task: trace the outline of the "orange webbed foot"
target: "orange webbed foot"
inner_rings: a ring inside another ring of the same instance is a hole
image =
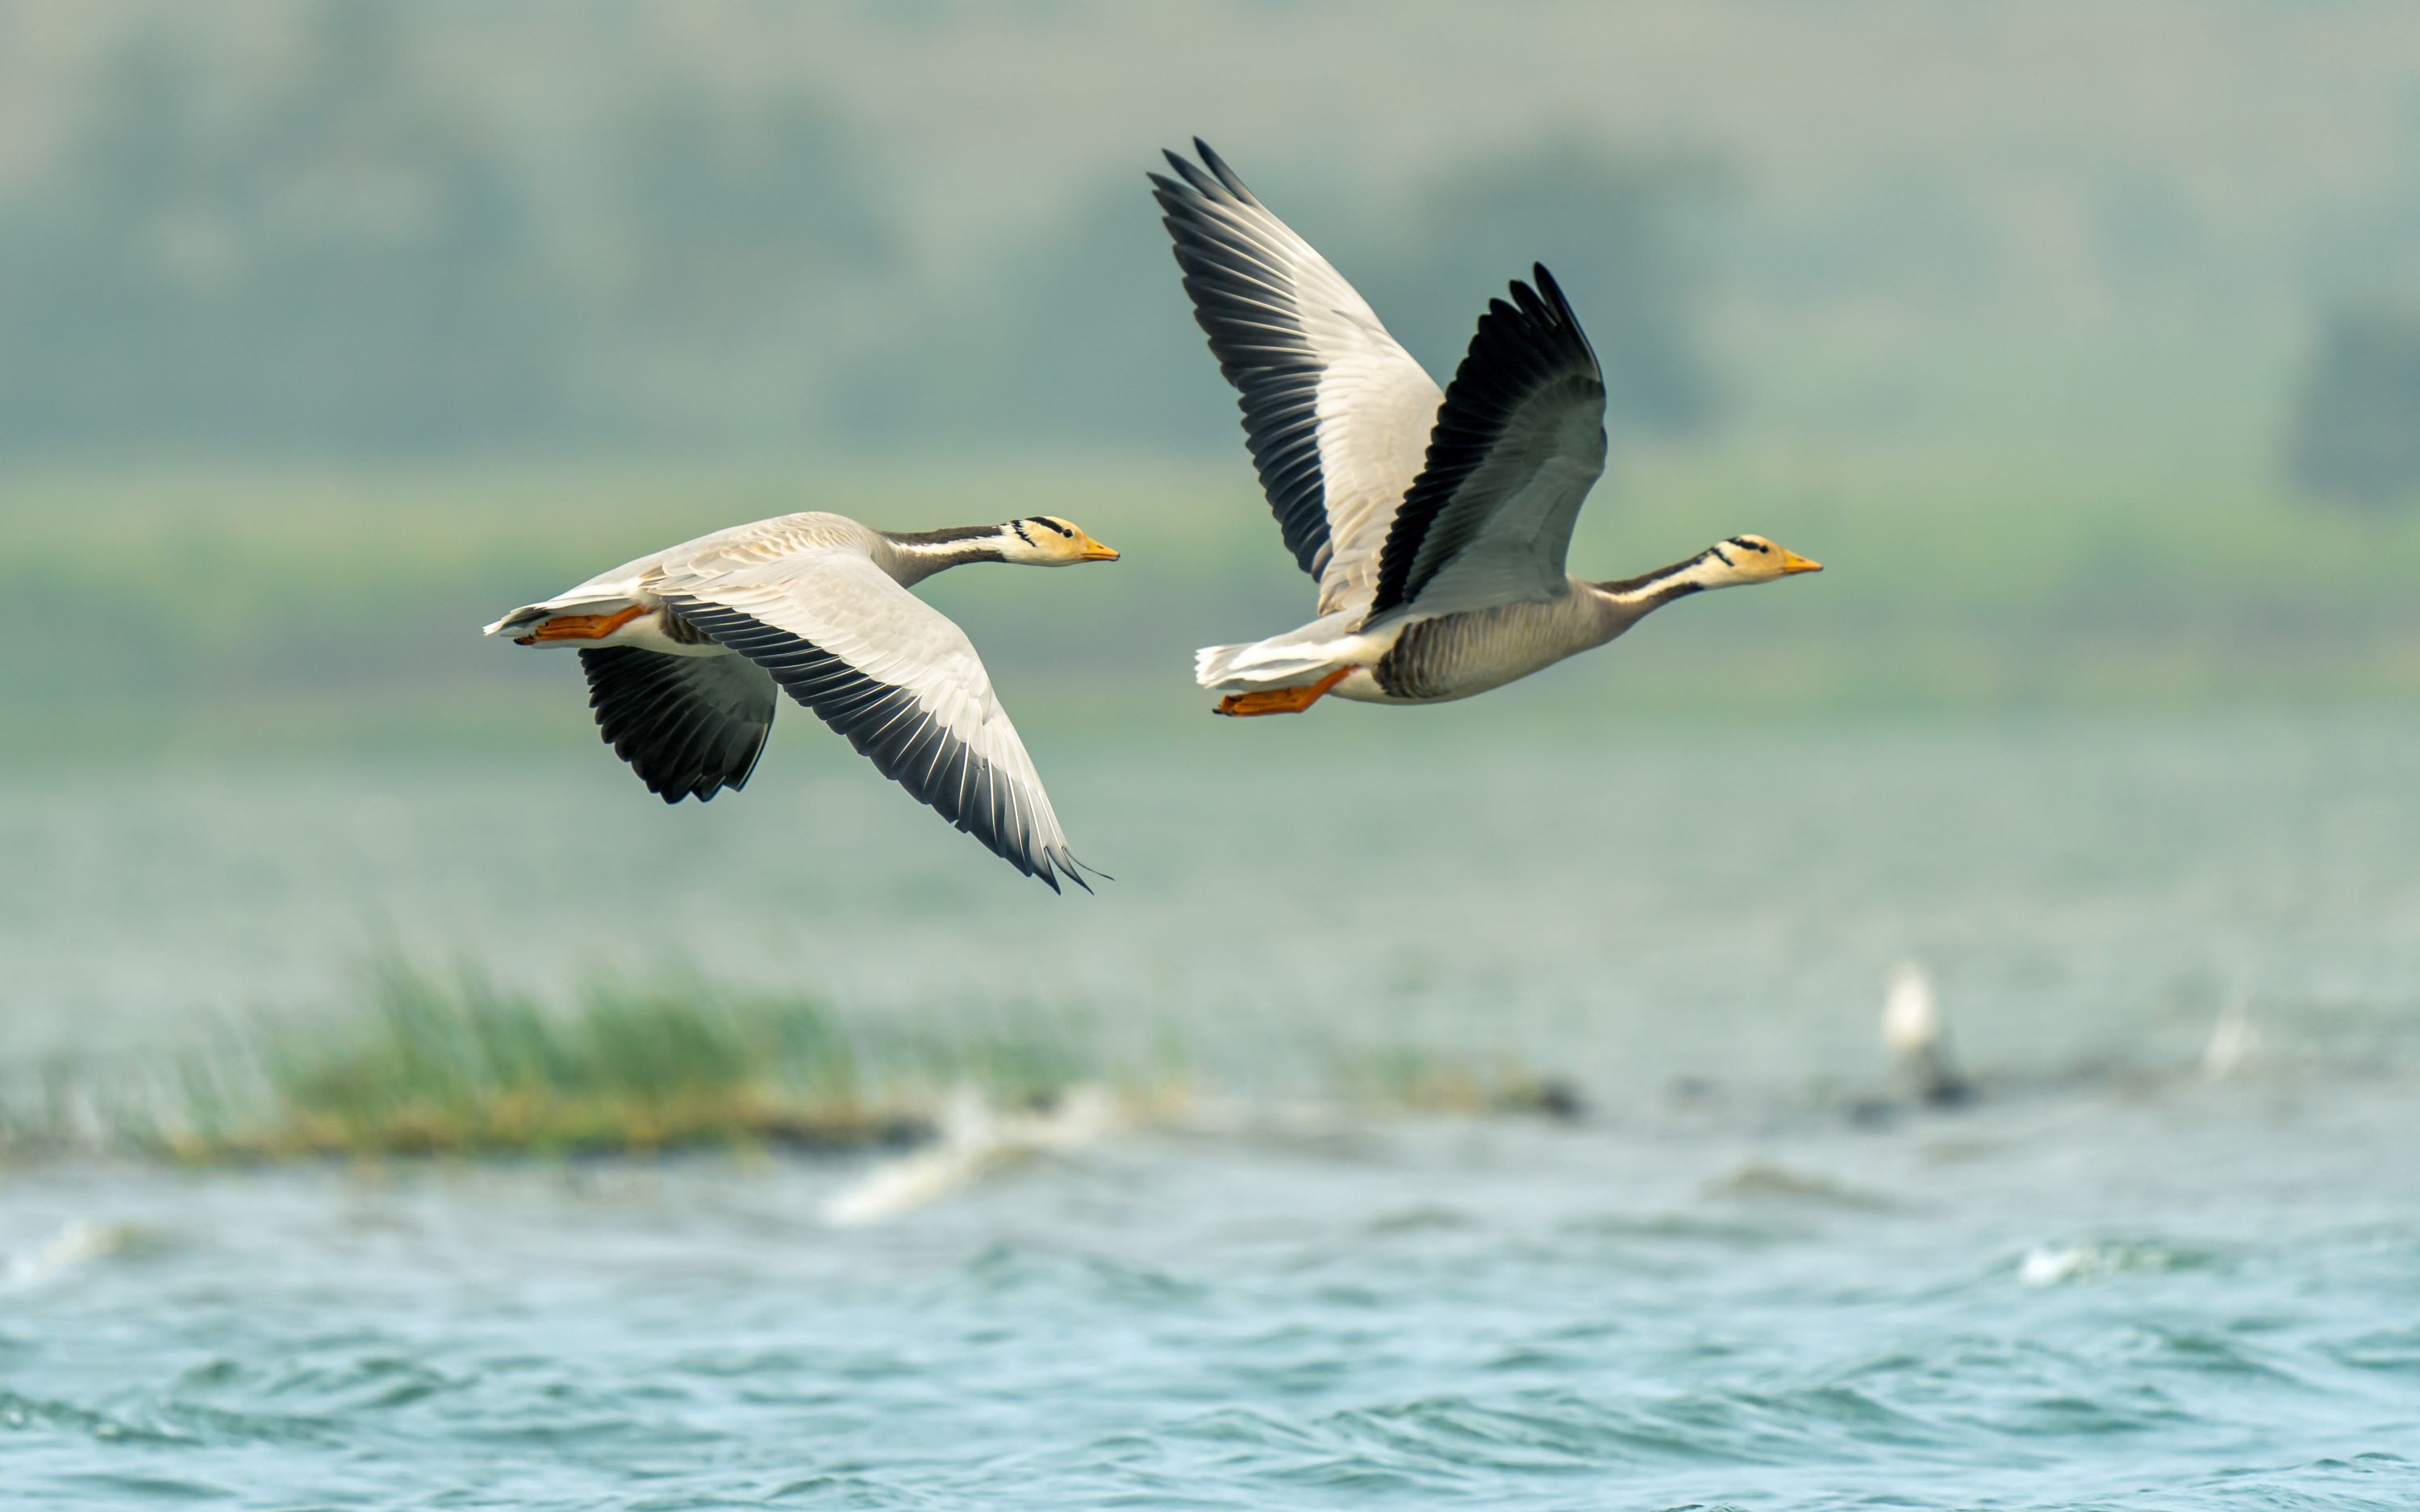
[[[1302,687],[1274,689],[1230,695],[1223,699],[1215,712],[1223,716],[1245,717],[1296,713],[1306,710],[1358,668],[1350,666],[1333,671],[1317,683]]]
[[[529,645],[544,641],[600,640],[649,611],[645,606],[633,605],[612,615],[558,615],[542,622],[530,635],[515,639],[517,644]]]

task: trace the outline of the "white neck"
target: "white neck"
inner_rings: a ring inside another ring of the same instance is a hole
[[[893,577],[906,585],[949,568],[970,563],[1007,561],[1015,541],[1007,526],[985,526],[917,532],[880,532],[894,557]]]
[[[1631,579],[1592,585],[1601,594],[1634,619],[1674,600],[1699,592],[1735,585],[1738,579],[1717,546],[1681,562]]]

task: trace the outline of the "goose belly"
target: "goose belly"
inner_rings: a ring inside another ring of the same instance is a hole
[[[1407,624],[1380,660],[1341,683],[1334,694],[1362,702],[1392,703],[1436,703],[1469,697],[1520,679],[1600,642],[1556,605],[1525,604],[1442,616]]]
[[[595,646],[628,646],[666,655],[690,656],[708,656],[731,654],[688,622],[659,607],[594,641],[585,643]]]
[[[650,608],[644,600],[623,598],[564,602],[522,610],[489,627],[489,634],[533,632],[552,620],[572,614],[584,618],[611,617],[634,609],[648,609],[601,636],[576,636],[537,641],[538,645],[555,648],[635,648],[664,655],[686,656],[713,656],[732,654],[690,623],[659,605]]]

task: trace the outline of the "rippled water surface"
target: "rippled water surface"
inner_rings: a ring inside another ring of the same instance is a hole
[[[2420,985],[2420,841],[2409,721],[2329,724],[1638,733],[1609,757],[1589,742],[1395,750],[1368,783],[1323,790],[1323,774],[1381,753],[1350,725],[1255,757],[1065,753],[1050,767],[1078,842],[1122,879],[1094,901],[994,886],[923,816],[859,802],[861,773],[807,759],[704,815],[637,805],[611,769],[306,770],[8,789],[0,836],[19,857],[0,916],[18,1055],[91,1041],[129,1053],[253,1005],[338,1014],[365,949],[456,952],[539,985],[681,952],[734,978],[808,983],[860,1011],[1070,998],[1282,1059],[1288,1028],[1527,1058],[1587,1092],[1585,1120],[1345,1118],[1270,1080],[1045,1156],[994,1163],[882,1224],[842,1226],[829,1204],[903,1155],[177,1172],[98,1163],[0,1170],[0,1504],[516,1507],[2410,1507],[2420,1495],[2420,1109],[2411,1053]],[[1873,1035],[1882,968],[1908,953],[1931,960],[1982,1098],[1954,1111],[1891,1105]],[[2257,1028],[2251,1053],[2211,1075],[2202,1042],[2230,1003]],[[652,887],[650,905],[602,914],[571,886]]]
[[[816,1212],[857,1167],[688,1164],[590,1170],[19,1177],[7,1202],[12,1265],[0,1339],[0,1469],[22,1504],[821,1506],[1879,1505],[2409,1506],[2420,1485],[2420,1176],[2382,1154],[2420,1134],[2400,1091],[2193,1088],[2162,1096],[2067,1099],[1872,1133],[1811,1124],[1743,1134],[1663,1114],[1571,1133],[1499,1124],[1139,1135],[1001,1175],[884,1228],[835,1230]]]

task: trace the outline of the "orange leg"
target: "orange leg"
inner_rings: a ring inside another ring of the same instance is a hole
[[[611,615],[559,615],[543,622],[529,635],[516,639],[517,644],[529,645],[543,641],[603,639],[631,621],[650,611],[645,606],[634,605]]]
[[[1246,717],[1303,712],[1359,668],[1349,666],[1330,672],[1317,683],[1304,687],[1231,695],[1222,700],[1215,712],[1226,716]]]

